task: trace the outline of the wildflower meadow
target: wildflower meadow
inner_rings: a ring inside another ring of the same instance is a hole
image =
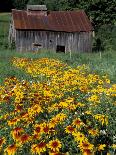
[[[7,155],[78,155],[114,155],[116,152],[116,114],[115,115],[116,107],[116,84],[111,82],[107,75],[100,75],[90,71],[92,70],[86,65],[81,65],[76,67],[72,67],[67,64],[56,59],[46,58],[35,59],[23,58],[13,58],[12,65],[24,71],[31,76],[31,80],[20,80],[14,76],[6,78],[0,88],[0,154]]]

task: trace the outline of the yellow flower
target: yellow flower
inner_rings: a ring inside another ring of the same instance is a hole
[[[48,148],[54,152],[59,152],[60,148],[62,147],[61,142],[57,139],[49,141],[49,143],[47,145]]]
[[[85,114],[91,115],[92,113],[92,111],[88,110],[84,112],[86,113]]]
[[[85,150],[89,150],[92,151],[94,147],[94,145],[89,143],[89,142],[85,140],[85,141],[79,143],[78,147],[80,148],[83,153]]]
[[[108,84],[110,84],[110,79],[105,79],[105,82]]]
[[[75,132],[71,134],[73,135],[76,142],[78,143],[78,142],[82,143],[83,141],[87,141],[87,139],[83,133],[79,132]]]
[[[75,133],[75,128],[70,125],[65,128],[65,132],[70,134],[71,132],[71,135],[74,131]]]
[[[13,126],[17,125],[17,123],[21,120],[19,118],[15,118],[10,120],[9,119],[8,124],[9,126]]]
[[[31,150],[32,154],[37,154],[42,155],[40,154],[46,151],[46,143],[42,141],[43,142],[41,142],[38,144],[34,144],[31,146]]]
[[[116,144],[113,144],[112,147],[114,149],[116,149]]]
[[[102,114],[98,114],[94,115],[94,118],[100,122],[101,122],[103,126],[105,124],[108,125],[108,116],[106,116]]]
[[[30,141],[31,139],[31,137],[27,134],[23,134],[20,138],[20,143],[23,144]]]
[[[98,151],[103,151],[105,149],[106,145],[107,144],[100,144],[98,147]]]
[[[76,107],[84,107],[85,105],[85,104],[78,102],[79,103],[75,103]]]
[[[68,107],[68,103],[66,102],[60,102],[59,105],[60,106],[64,108],[67,108]]]
[[[80,120],[82,119],[78,118],[75,118],[77,119],[74,119],[72,124],[79,128],[83,125],[85,124]]]
[[[88,133],[92,135],[93,136],[99,135],[97,134],[99,133],[98,129],[91,129],[87,131],[89,132]]]
[[[99,103],[100,101],[99,97],[96,95],[92,95],[92,96],[88,98],[88,101],[92,102],[96,102]]]
[[[94,153],[89,149],[85,149],[84,148],[83,153],[82,155],[94,155]]]
[[[21,135],[24,131],[23,128],[18,127],[14,129],[11,131],[11,134],[14,140],[17,141],[20,139]]]
[[[33,116],[40,113],[41,111],[42,113],[42,109],[40,105],[36,104],[34,105],[30,108],[28,108],[28,113],[30,117],[34,117]]]
[[[107,155],[111,155],[108,151]]]
[[[17,147],[16,144],[14,144],[9,146],[5,149],[5,153],[6,151],[8,155],[15,155],[16,151],[17,151]]]

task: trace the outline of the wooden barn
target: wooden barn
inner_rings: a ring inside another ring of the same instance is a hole
[[[15,42],[16,50],[22,52],[27,51],[31,51],[43,49],[49,49],[53,51],[60,52],[91,52],[92,50],[92,46],[93,28],[90,21],[87,16],[83,10],[75,11],[47,11],[47,9],[45,5],[28,5],[26,10],[19,10],[13,9],[12,12],[12,20],[10,25],[9,34],[9,39],[10,43]]]

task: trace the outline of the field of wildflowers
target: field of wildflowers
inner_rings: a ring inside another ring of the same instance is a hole
[[[101,76],[90,72],[88,65],[82,65],[74,68],[58,60],[45,58],[37,59],[18,58],[14,58],[12,62],[14,66],[21,69],[33,77],[31,81],[19,80],[15,77],[10,77],[4,80],[4,84],[0,86],[0,153],[8,155],[30,155],[34,154],[45,155],[107,155],[111,154],[112,155],[116,153],[116,130],[115,128],[116,124],[115,117],[116,103],[115,99],[116,95],[116,84],[111,83],[107,75]]]

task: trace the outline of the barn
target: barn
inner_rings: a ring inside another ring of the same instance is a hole
[[[32,51],[36,50],[45,49],[58,52],[91,52],[92,50],[93,27],[89,19],[83,10],[73,11],[47,11],[47,9],[45,5],[27,5],[27,9],[25,10],[19,10],[13,9],[12,12],[12,18],[9,31],[9,42],[11,43],[15,42],[16,50],[20,52],[28,51]]]

